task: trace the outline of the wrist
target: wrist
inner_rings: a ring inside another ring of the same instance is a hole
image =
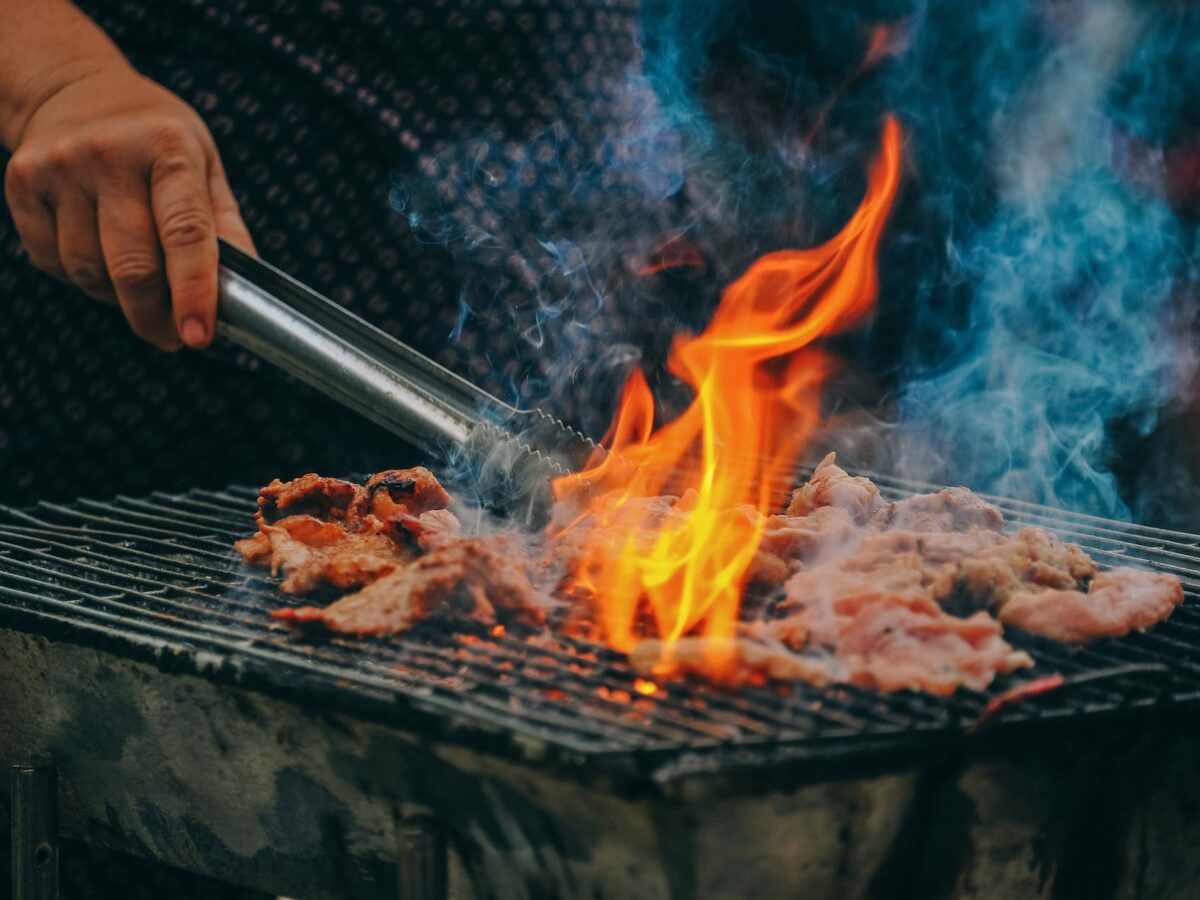
[[[110,53],[76,58],[59,64],[44,73],[33,73],[27,79],[24,88],[4,117],[0,118],[0,141],[10,149],[15,149],[20,144],[31,120],[44,105],[63,91],[86,80],[107,75],[129,75],[135,78],[137,74],[120,53]]]

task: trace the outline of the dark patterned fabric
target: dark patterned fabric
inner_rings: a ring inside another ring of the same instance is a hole
[[[189,0],[165,5],[140,0],[88,0],[79,4],[115,39],[137,67],[196,107],[213,132],[245,219],[264,258],[508,400],[545,399],[551,384],[593,385],[598,373],[620,373],[633,350],[618,338],[606,341],[603,354],[581,357],[571,341],[592,328],[618,335],[621,317],[582,260],[586,250],[568,240],[602,221],[607,259],[619,260],[664,231],[650,211],[671,191],[672,149],[644,126],[653,97],[639,80],[636,0],[507,0],[503,2],[255,0]],[[33,271],[22,257],[6,210],[0,217],[0,347],[0,499],[11,502],[245,482],[310,470],[360,470],[413,458],[395,441],[227,344],[202,353],[164,354],[138,342],[117,313]],[[569,389],[549,399],[570,415]]]

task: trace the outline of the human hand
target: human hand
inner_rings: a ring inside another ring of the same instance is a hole
[[[32,262],[43,270],[78,287],[95,299],[118,303],[136,335],[165,350],[206,347],[215,333],[218,268],[218,235],[252,254],[255,250],[225,176],[213,139],[200,117],[181,99],[122,63],[80,76],[56,88],[32,110],[20,131],[5,176],[5,192],[18,232]]]

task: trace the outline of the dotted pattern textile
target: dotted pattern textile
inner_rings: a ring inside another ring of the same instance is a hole
[[[670,153],[641,131],[651,95],[638,81],[637,7],[633,0],[508,0],[498,3],[194,0],[172,4],[88,0],[79,4],[112,36],[137,67],[196,107],[212,131],[261,256],[376,324],[508,399],[527,399],[562,377],[561,362],[568,351],[561,301],[593,303],[594,327],[618,332],[621,318],[571,256],[584,251],[554,239],[595,220],[620,224],[604,230],[610,258],[663,233],[663,224],[638,212],[670,193],[669,172],[658,180],[646,158],[670,161]],[[309,470],[362,470],[412,459],[394,440],[227,344],[203,353],[164,354],[138,342],[116,312],[44,277],[24,262],[6,209],[0,217],[0,466],[0,498],[6,503],[252,481]],[[620,367],[624,345],[616,340],[605,366]]]

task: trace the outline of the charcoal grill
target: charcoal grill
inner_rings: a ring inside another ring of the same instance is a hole
[[[1035,669],[999,679],[987,693],[961,691],[950,698],[797,685],[721,690],[696,682],[665,683],[647,697],[621,656],[577,640],[467,628],[383,640],[299,639],[273,624],[266,613],[286,601],[268,577],[247,569],[231,551],[232,541],[249,533],[256,489],[237,487],[0,511],[0,758],[23,765],[18,786],[48,760],[58,775],[57,832],[244,885],[301,897],[388,897],[456,893],[503,897],[963,896],[1008,894],[1024,896],[1191,896],[1200,878],[1200,745],[1195,726],[1200,690],[1200,537],[996,499],[1012,523],[1041,525],[1085,546],[1102,564],[1148,564],[1180,575],[1188,598],[1170,620],[1150,631],[1075,651],[1031,636],[1009,635],[1038,662]],[[1067,675],[1068,686],[983,717],[989,703],[1015,685],[1056,672]],[[927,487],[875,475],[885,492],[896,498]]]

